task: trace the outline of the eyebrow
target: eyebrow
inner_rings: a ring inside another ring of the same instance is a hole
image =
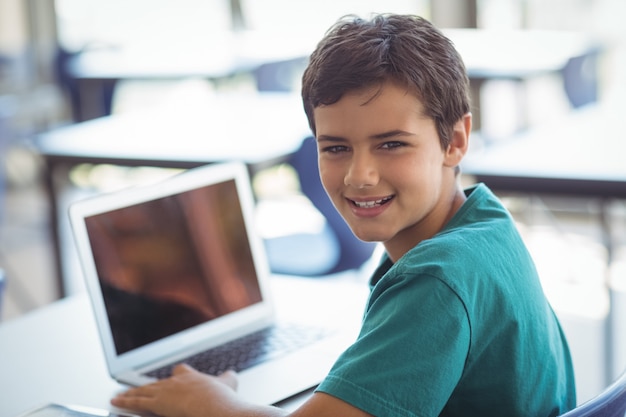
[[[373,140],[382,140],[394,137],[411,136],[415,136],[415,134],[413,133],[398,129],[393,130],[371,135],[369,138]],[[347,140],[344,137],[329,135],[320,135],[317,138],[317,142],[322,141],[339,142]]]
[[[415,134],[413,133],[398,129],[397,129],[371,136],[372,139],[385,139],[393,137],[396,137],[401,136],[399,137],[408,136],[415,136]]]

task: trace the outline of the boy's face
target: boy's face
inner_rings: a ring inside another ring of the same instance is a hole
[[[462,121],[455,128],[452,145],[446,150],[442,150],[434,121],[423,115],[423,106],[419,99],[401,86],[388,82],[383,85],[379,95],[374,96],[376,89],[371,88],[349,93],[335,104],[319,107],[314,110],[318,147],[321,180],[329,196],[356,236],[362,240],[383,242],[391,258],[396,260],[420,241],[437,233],[460,206],[464,197],[456,185],[454,170],[465,152],[470,123]],[[460,137],[460,130],[466,131],[464,139]]]

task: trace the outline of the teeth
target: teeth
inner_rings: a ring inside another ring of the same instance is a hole
[[[361,202],[354,201],[354,203],[357,207],[362,208],[372,208],[378,205],[382,204],[390,199],[390,197],[389,197],[382,199],[373,201]]]

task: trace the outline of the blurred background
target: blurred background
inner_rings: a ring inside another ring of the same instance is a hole
[[[163,178],[184,168],[85,162],[70,151],[63,163],[52,146],[81,131],[87,144],[96,135],[107,144],[107,131],[99,131],[95,121],[141,114],[140,123],[150,123],[163,114],[197,113],[220,97],[277,93],[297,97],[301,72],[314,45],[337,18],[347,13],[397,12],[423,15],[449,34],[466,61],[472,82],[474,125],[473,153],[531,136],[537,145],[517,162],[531,166],[538,160],[602,168],[600,176],[622,191],[603,190],[593,195],[566,195],[504,189],[498,193],[513,214],[539,266],[545,289],[572,343],[581,401],[591,397],[626,367],[626,342],[623,337],[626,318],[626,205],[624,201],[624,129],[620,127],[626,89],[626,4],[621,0],[337,0],[298,1],[267,0],[0,0],[0,271],[0,320],[11,321],[53,301],[83,291],[80,272],[67,230],[66,205],[82,196]],[[277,162],[252,171],[265,237],[297,232],[298,227],[322,224],[325,217],[303,191],[296,167]],[[272,132],[259,132],[259,141],[272,141]],[[243,109],[236,120],[244,125],[249,115]],[[475,179],[470,169],[462,180],[470,184]],[[276,114],[278,126],[290,115]],[[154,146],[161,146],[163,137],[154,137]]]

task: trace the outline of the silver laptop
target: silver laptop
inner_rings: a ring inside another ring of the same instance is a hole
[[[239,163],[222,163],[189,170],[154,185],[134,187],[78,201],[70,206],[70,220],[109,371],[114,379],[129,385],[142,385],[168,375],[173,364],[185,362],[207,373],[217,374],[226,369],[236,369],[240,375],[239,393],[247,399],[258,403],[273,404],[312,387],[322,380],[345,345],[344,338],[332,331],[305,328],[295,323],[276,323],[269,282],[270,276],[262,239],[254,232],[254,200],[246,166]],[[236,352],[239,359],[228,358]]]

